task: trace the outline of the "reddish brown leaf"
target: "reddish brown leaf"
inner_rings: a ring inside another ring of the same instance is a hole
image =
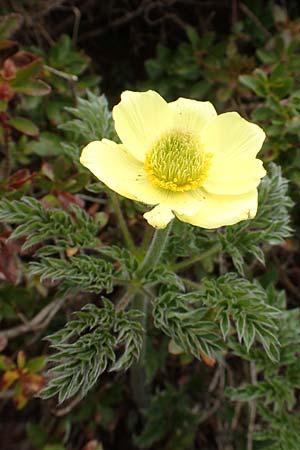
[[[20,169],[11,176],[8,181],[8,188],[11,189],[17,189],[24,185],[25,183],[33,178],[37,175],[37,172],[29,173],[31,172],[27,169]]]
[[[14,78],[16,73],[16,67],[12,58],[13,57],[9,58],[8,58],[4,61],[2,70],[0,72],[1,77],[5,80],[10,80]]]
[[[55,190],[53,192],[57,197],[65,209],[70,209],[70,205],[75,204],[82,208],[84,207],[84,201],[75,195],[72,194],[68,192],[62,192]]]
[[[5,81],[0,84],[0,100],[8,101],[15,95],[10,86],[8,82]]]
[[[6,243],[0,241],[0,272],[5,276],[6,280],[15,285],[19,282],[21,277],[21,273],[17,258],[13,247],[13,243],[10,242]]]
[[[12,369],[5,372],[0,379],[0,391],[8,389],[16,380],[18,380],[20,375],[18,370],[16,369]]]
[[[206,365],[210,367],[213,367],[215,365],[216,361],[215,359],[209,357],[204,353],[200,350],[199,352],[201,357]]]
[[[0,336],[0,352],[1,352],[6,348],[8,341],[6,337],[4,336]]]
[[[20,83],[23,81],[27,80],[31,77],[35,77],[40,72],[42,63],[42,59],[36,55],[28,52],[23,51],[19,51],[13,55],[5,60],[1,69],[0,74],[4,80],[14,80],[17,78],[16,82]]]
[[[38,392],[44,387],[45,383],[45,379],[42,375],[34,374],[28,374],[23,374],[20,378],[20,383],[22,387],[22,391],[25,396],[29,396]]]

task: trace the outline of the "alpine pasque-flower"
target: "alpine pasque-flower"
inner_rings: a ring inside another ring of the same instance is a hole
[[[230,225],[255,216],[257,209],[257,187],[265,173],[262,163],[256,156],[262,145],[265,138],[263,130],[258,126],[245,120],[237,112],[229,112],[218,115],[211,103],[182,98],[168,104],[157,92],[150,90],[146,92],[123,91],[120,103],[113,108],[113,116],[116,130],[122,145],[106,139],[91,142],[83,149],[80,161],[86,167],[100,180],[110,188],[125,197],[156,206],[143,216],[155,228],[165,228],[175,215],[181,220],[200,227],[211,229],[226,225]]]

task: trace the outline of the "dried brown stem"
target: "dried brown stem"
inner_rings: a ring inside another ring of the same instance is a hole
[[[63,408],[59,408],[53,411],[54,415],[58,417],[62,417],[68,414],[79,404],[82,399],[82,394],[78,395],[69,403],[64,407]]]
[[[56,299],[47,305],[32,319],[27,322],[9,329],[4,330],[0,332],[0,338],[11,339],[26,333],[33,331],[37,331],[46,328],[52,319],[62,306],[66,298],[62,298],[60,299]]]

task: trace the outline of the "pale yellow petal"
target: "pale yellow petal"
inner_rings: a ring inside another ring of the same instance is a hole
[[[162,199],[161,203],[171,208],[175,213],[179,212],[180,213],[191,215],[195,214],[201,207],[201,204],[205,196],[202,189],[196,189],[191,191],[179,192],[174,192],[170,193],[167,197]]]
[[[214,107],[209,101],[203,102],[190,99],[180,98],[175,101],[168,104],[174,114],[173,125],[174,128],[189,132],[195,134],[199,134],[204,126],[211,120],[217,116],[216,111]]]
[[[143,168],[143,164],[138,161],[127,151],[123,145],[117,144],[111,141],[104,139],[105,140],[92,142],[83,149],[80,162],[92,172],[97,178],[114,191],[125,197],[151,204],[157,204],[160,198],[155,187],[153,187],[147,179]]]
[[[256,188],[266,173],[261,160],[244,156],[240,156],[234,159],[212,158],[211,161],[211,165],[206,178],[203,183],[203,187],[209,192],[224,195],[233,195],[246,193]]]
[[[255,217],[257,210],[257,190],[252,190],[251,192],[241,195],[219,195],[207,194],[206,199],[202,201],[200,210],[194,215],[190,216],[176,213],[176,216],[181,220],[189,223],[193,225],[208,229],[213,229],[227,225],[232,225],[241,221]]]
[[[213,154],[216,157],[230,159],[234,159],[242,155],[254,158],[261,148],[265,138],[265,133],[259,126],[244,119],[236,112],[227,112],[229,113],[220,114],[212,120],[208,122],[202,131],[201,135],[202,137],[201,141],[204,146],[206,151]]]
[[[262,177],[266,174],[261,162],[254,158],[261,148],[266,135],[260,127],[241,118],[238,113],[231,112],[219,115],[205,126],[201,134],[201,141],[206,152],[212,154],[211,165],[203,185],[206,190],[213,193],[222,194],[240,194],[248,192],[256,188]]]
[[[144,214],[144,217],[151,226],[158,229],[164,229],[175,216],[174,215],[171,209],[166,206],[159,204],[149,211]]]
[[[146,152],[149,151],[154,141],[172,125],[172,113],[165,100],[159,94],[150,90],[146,92],[138,92],[126,91],[122,93],[120,103],[113,108],[113,118],[115,122],[115,127],[118,134],[125,147],[130,151],[135,158],[142,162],[144,161]]]
[[[110,188],[121,195],[128,198],[152,205],[161,204],[170,209],[189,214],[195,213],[199,208],[203,195],[201,191],[183,192],[171,192],[160,188],[154,185],[148,180],[142,163],[138,161],[126,150],[124,146],[105,139],[101,141],[93,141],[84,148],[80,159],[81,163],[86,167],[101,181]]]

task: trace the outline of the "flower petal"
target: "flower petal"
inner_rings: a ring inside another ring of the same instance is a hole
[[[171,192],[164,198],[160,199],[162,204],[169,207],[176,213],[191,215],[195,214],[201,207],[203,199],[206,199],[202,189],[196,189],[191,191],[179,192]]]
[[[143,165],[129,154],[124,146],[105,139],[101,141],[94,141],[89,144],[83,149],[80,161],[86,167],[100,180],[110,188],[125,197],[151,205],[160,204],[165,207],[180,213],[191,214],[196,213],[201,206],[201,202],[203,198],[202,191],[198,190],[187,192],[173,192],[162,189],[150,183],[144,170]]]
[[[207,178],[204,180],[203,185],[206,191],[217,194],[224,195],[237,195],[249,192],[251,190],[255,189],[259,184],[261,179],[265,176],[266,172],[264,168],[261,160],[243,156],[230,160],[224,160],[221,158],[212,158]]]
[[[155,228],[162,229],[166,228],[166,227],[171,220],[175,217],[171,209],[161,204],[157,205],[153,209],[148,212],[146,212],[143,216],[147,221],[149,224]]]
[[[208,122],[202,133],[202,141],[208,151],[219,157],[228,158],[232,159],[242,155],[251,157],[255,157],[261,148],[265,138],[265,133],[259,126],[244,119],[236,112],[229,112],[219,115],[212,120]]]
[[[105,139],[101,141],[93,141],[84,148],[81,155],[80,162],[86,167],[101,181],[110,188],[125,197],[151,204],[158,203],[156,188],[146,179],[146,175],[143,168],[143,164],[138,161],[126,150],[124,146]]]
[[[219,115],[208,123],[202,131],[201,140],[206,152],[213,154],[210,167],[207,178],[202,185],[207,191],[220,194],[239,194],[248,192],[253,189],[259,184],[260,180],[265,174],[262,164],[259,160],[255,160],[255,157],[261,148],[266,135],[260,127],[241,118],[238,113],[232,112]]]
[[[212,229],[227,225],[232,225],[241,221],[255,217],[257,209],[257,189],[242,195],[219,195],[207,194],[206,199],[201,204],[201,208],[195,215],[191,216],[176,213],[176,215],[179,219],[190,224],[208,229]]]
[[[192,133],[198,134],[205,125],[211,120],[217,116],[216,110],[213,105],[209,102],[196,101],[191,99],[180,98],[175,101],[168,104],[174,115],[173,121],[173,125],[175,128],[179,128]]]
[[[172,120],[172,114],[166,102],[159,94],[150,90],[146,92],[138,92],[126,91],[122,93],[120,103],[113,108],[113,118],[115,122],[115,128],[121,140],[130,153],[142,163],[145,159],[145,154],[150,149],[153,142],[167,129],[171,126]]]

